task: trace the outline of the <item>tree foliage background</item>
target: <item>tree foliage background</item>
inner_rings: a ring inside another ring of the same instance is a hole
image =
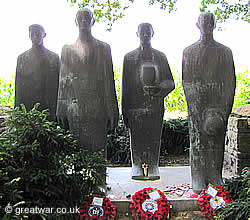
[[[111,30],[114,22],[121,18],[125,17],[125,12],[136,0],[90,0],[67,0],[71,5],[78,4],[79,8],[87,7],[92,8],[97,22],[105,22],[107,25],[107,30]],[[238,20],[240,19],[249,23],[250,21],[250,12],[249,14],[250,1],[246,0],[234,0],[236,1],[228,0],[200,0],[200,11],[203,12],[207,11],[214,13],[218,22],[224,22],[230,18],[234,18],[234,19]],[[177,2],[180,2],[182,0],[144,0],[145,4],[154,5],[158,5],[160,9],[165,10],[169,13],[178,9]],[[192,1],[189,2],[192,4]]]

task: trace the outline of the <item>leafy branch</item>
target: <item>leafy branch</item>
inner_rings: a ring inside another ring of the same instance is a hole
[[[73,5],[77,4],[79,8],[87,7],[92,8],[97,22],[103,22],[107,24],[107,30],[111,31],[113,24],[119,19],[125,16],[125,12],[136,0],[104,0],[100,1],[96,0],[66,0]],[[237,0],[239,1],[231,5],[229,0],[201,0],[201,4],[200,11],[202,12],[209,11],[215,13],[216,19],[220,22],[224,22],[228,19],[232,17],[236,17],[236,20],[241,19],[247,22],[250,22],[250,16],[249,9],[250,5],[249,1],[245,0]],[[166,10],[170,13],[177,10],[176,4],[178,0],[148,0],[148,2],[144,0],[145,4],[153,5],[158,4],[160,9]]]
[[[202,12],[209,11],[214,13],[216,17],[218,22],[224,22],[228,19],[234,16],[237,21],[240,18],[245,21],[250,22],[250,16],[249,9],[250,5],[249,1],[239,0],[240,1],[230,5],[229,1],[225,0],[202,0],[201,2],[201,6],[200,11]]]

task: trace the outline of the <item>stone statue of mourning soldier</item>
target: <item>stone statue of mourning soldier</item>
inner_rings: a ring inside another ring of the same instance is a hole
[[[131,141],[132,163],[132,179],[143,180],[155,180],[160,178],[158,164],[159,160],[160,144],[164,111],[164,98],[174,89],[175,85],[166,56],[161,52],[151,47],[151,39],[154,33],[153,30],[152,25],[147,23],[143,23],[139,25],[137,34],[140,39],[140,44],[139,48],[125,55],[123,66],[122,91],[122,108],[123,120],[130,131]]]
[[[68,128],[79,141],[80,145],[91,151],[98,151],[104,149],[107,133],[109,129],[114,129],[117,125],[119,116],[118,111],[118,107],[115,90],[113,67],[112,64],[111,50],[109,45],[94,38],[91,33],[91,30],[95,20],[91,11],[87,9],[81,9],[77,12],[76,19],[76,23],[79,29],[79,36],[75,43],[71,45],[65,45],[62,50],[61,59],[57,113],[57,117],[59,122],[64,128]]]
[[[39,110],[49,109],[50,114],[48,117],[49,120],[55,120],[56,114],[56,110],[58,87],[59,76],[60,66],[59,56],[45,48],[43,44],[43,40],[46,35],[44,28],[40,25],[34,24],[29,27],[29,36],[32,42],[32,48],[19,56],[17,62],[16,72],[15,93],[15,107],[20,106],[20,104],[24,104],[27,110],[31,110],[36,103],[40,103]]]
[[[186,48],[183,53],[183,86],[188,106],[190,141],[191,146],[190,153],[190,157],[192,180],[192,187],[195,192],[199,192],[206,187],[209,183],[214,184],[222,184],[222,170],[225,141],[225,136],[228,118],[232,108],[236,83],[235,71],[233,58],[231,50],[227,47],[215,41],[213,37],[213,31],[215,27],[215,19],[213,14],[209,13],[202,13],[199,17],[197,25],[201,33],[201,37],[199,41]]]

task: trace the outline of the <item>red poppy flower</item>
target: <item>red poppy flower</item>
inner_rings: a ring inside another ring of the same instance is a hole
[[[207,190],[209,186],[206,189],[202,190],[198,199],[198,203],[201,210],[205,215],[206,216],[210,219],[214,219],[214,215],[215,217],[219,212],[219,210],[217,210],[213,209],[210,203],[210,199],[212,198],[208,193],[207,195]],[[225,202],[225,205],[230,204],[228,203],[232,202],[231,197],[229,194],[229,192],[225,190],[222,186],[218,185],[214,187],[218,190],[217,195],[218,197],[222,197]]]
[[[80,208],[80,220],[90,219],[91,220],[97,219],[100,220],[108,219],[109,220],[114,220],[116,215],[116,206],[114,206],[110,200],[106,197],[104,197],[103,202],[101,209],[103,210],[103,215],[99,217],[96,215],[89,216],[89,210],[91,207],[91,206],[94,196],[90,195],[87,200],[83,202],[83,203]]]
[[[156,201],[158,210],[152,209],[155,210],[151,212],[149,211],[144,211],[142,207],[142,205],[146,199],[147,200],[150,199],[149,194],[149,192],[153,190],[153,188],[149,187],[150,188],[145,188],[137,192],[132,196],[132,200],[130,204],[130,208],[133,216],[135,219],[157,219],[155,220],[162,219],[166,219],[168,215],[170,206],[165,195],[159,190],[157,190],[161,197],[160,199]],[[153,202],[152,205],[154,204]]]

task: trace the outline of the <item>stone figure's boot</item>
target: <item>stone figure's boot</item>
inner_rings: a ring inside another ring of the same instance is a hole
[[[152,180],[156,180],[160,179],[160,176],[158,164],[149,164],[148,171],[148,179]]]
[[[141,166],[142,165],[136,164],[133,163],[132,166],[132,171],[131,175],[132,179],[139,180],[143,180],[144,178],[143,170]]]
[[[160,175],[158,165],[159,156],[158,154],[159,150],[158,150],[154,153],[152,153],[152,150],[148,149],[146,151],[140,152],[134,150],[133,153],[132,157],[135,162],[132,162],[132,179],[139,180],[155,180],[160,179]]]
[[[222,173],[222,168],[224,156],[224,151],[223,146],[219,146],[215,144],[214,144],[218,150],[211,151],[209,157],[211,162],[211,166],[207,168],[207,183],[210,183],[214,185],[221,185],[223,184]],[[221,150],[219,149],[223,149],[223,151]]]
[[[201,191],[207,187],[205,183],[205,181],[203,181],[200,179],[198,179],[192,178],[192,188],[194,193],[199,194],[200,194]]]
[[[139,180],[156,180],[160,179],[160,175],[158,166],[156,164],[152,164],[142,163],[141,165],[137,165],[133,164],[132,167],[132,175],[131,173],[132,179]],[[145,168],[146,173],[146,175],[145,176],[144,170]],[[144,165],[145,167],[144,169],[143,167]]]
[[[192,185],[192,188],[195,194],[196,192],[198,195],[201,191],[207,187],[206,180],[205,175],[206,177],[206,172],[205,168],[201,169],[201,166],[200,169],[198,169],[194,167],[191,166]]]

